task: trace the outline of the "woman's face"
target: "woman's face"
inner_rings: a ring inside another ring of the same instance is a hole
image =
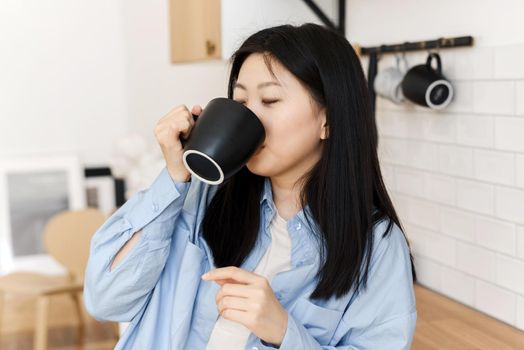
[[[299,80],[277,61],[272,59],[272,68],[277,80],[271,74],[264,61],[262,54],[251,54],[242,64],[236,84],[233,91],[233,99],[245,105],[256,114],[261,121],[266,131],[266,137],[261,147],[251,158],[246,165],[252,173],[262,176],[273,177],[280,176],[285,174],[297,178],[316,164],[322,154],[322,140],[327,135],[324,126],[326,121],[324,109],[320,110],[310,97],[309,93],[302,85]]]

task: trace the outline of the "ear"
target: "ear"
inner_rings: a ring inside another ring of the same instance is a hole
[[[329,128],[327,124],[327,120],[326,116],[325,109],[322,110],[321,119],[322,117],[321,122],[322,126],[320,132],[320,138],[323,140],[327,139],[329,136]]]
[[[324,124],[322,128],[321,134],[320,138],[323,140],[327,139],[328,137],[329,139],[329,129],[327,125],[328,124]]]

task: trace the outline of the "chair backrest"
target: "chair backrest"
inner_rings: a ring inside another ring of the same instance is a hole
[[[82,281],[84,277],[84,273],[89,255],[91,237],[105,221],[107,217],[99,209],[93,208],[87,208],[78,210],[67,210],[59,213],[52,217],[46,224],[44,228],[44,244],[48,253],[52,256],[67,269],[72,278],[77,281]]]

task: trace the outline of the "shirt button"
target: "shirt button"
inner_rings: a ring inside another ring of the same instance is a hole
[[[257,347],[252,347],[252,350],[259,350],[259,348]]]
[[[157,212],[159,208],[157,203],[153,203],[152,207],[154,212]]]
[[[300,230],[301,228],[301,224],[300,223],[296,225],[296,230]]]

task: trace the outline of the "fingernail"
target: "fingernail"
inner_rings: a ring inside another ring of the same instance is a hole
[[[206,279],[209,275],[210,274],[206,273],[201,276],[202,279]]]

